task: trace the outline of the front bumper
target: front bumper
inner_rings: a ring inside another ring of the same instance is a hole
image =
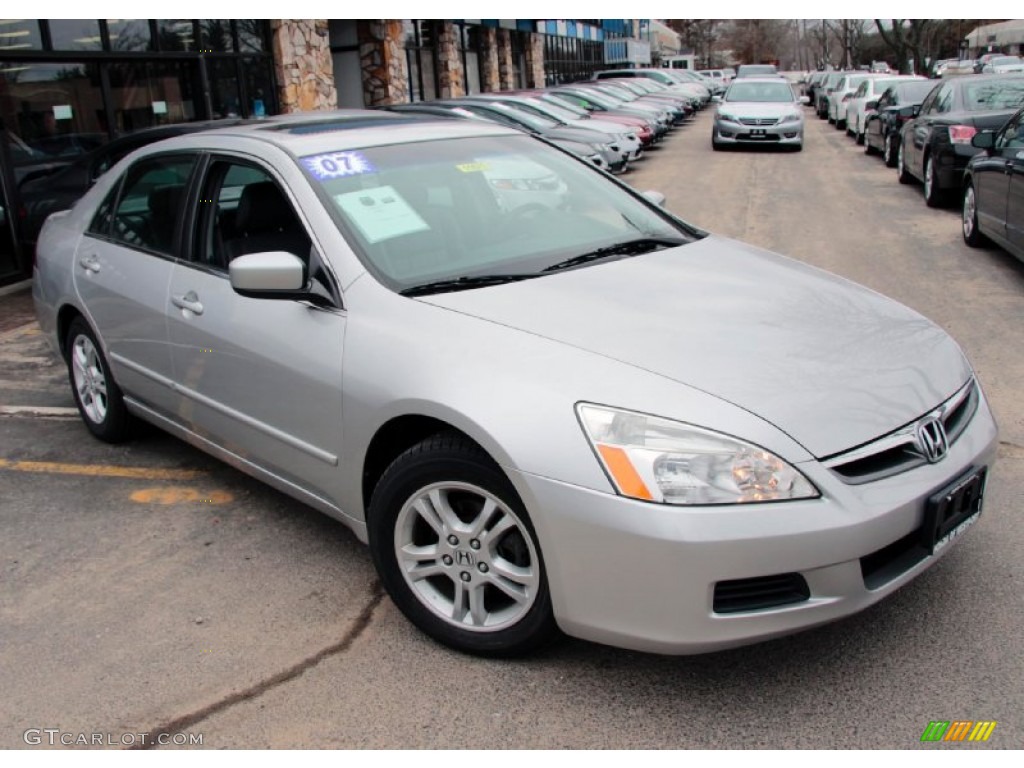
[[[995,458],[998,431],[983,396],[973,419],[943,460],[864,485],[847,485],[815,460],[798,466],[822,492],[821,499],[723,507],[676,507],[640,502],[515,471],[509,473],[530,512],[540,540],[558,624],[568,635],[620,647],[667,654],[694,654],[744,645],[824,624],[867,608],[916,577],[952,547],[903,565],[866,579],[861,561],[910,536],[923,525],[927,498],[973,467],[990,466]],[[788,605],[725,614],[714,610],[716,583],[793,573],[801,575],[809,589],[809,598]]]
[[[714,141],[721,144],[768,144],[797,145],[802,144],[803,138],[804,126],[802,122],[792,122],[782,123],[771,126],[754,126],[715,118],[714,124]],[[764,133],[753,133],[760,130]]]

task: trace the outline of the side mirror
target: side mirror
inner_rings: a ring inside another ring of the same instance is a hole
[[[990,130],[985,130],[974,135],[971,140],[972,147],[973,146],[980,149],[988,150],[994,148],[995,142],[995,132]]]
[[[239,256],[229,263],[230,284],[235,292],[250,298],[275,299],[299,299],[308,297],[306,267],[300,258],[293,254],[281,251],[272,251]]]
[[[664,194],[655,190],[648,190],[641,193],[644,198],[658,206],[663,207],[666,201],[666,198]]]
[[[809,95],[801,95],[799,98],[799,103],[804,106],[810,105],[811,101]]]
[[[911,116],[915,117],[919,116],[921,112],[921,105],[913,105],[911,109]]]
[[[878,100],[873,100],[865,103],[865,110],[877,110],[879,104]]]

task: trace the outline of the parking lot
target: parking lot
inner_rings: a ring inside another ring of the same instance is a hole
[[[863,283],[920,311],[955,336],[975,366],[1001,426],[1001,443],[980,522],[936,567],[889,599],[845,621],[753,647],[696,657],[657,657],[567,639],[533,657],[514,661],[481,660],[451,651],[420,635],[382,595],[367,551],[345,527],[155,430],[121,447],[95,442],[74,415],[65,373],[31,324],[0,332],[0,652],[5,684],[0,709],[0,747],[25,747],[27,729],[59,729],[59,733],[131,735],[133,745],[158,732],[201,734],[203,748],[649,748],[836,747],[962,749],[1023,746],[1024,629],[1020,595],[1024,542],[1017,501],[1024,493],[1024,347],[1016,336],[1024,321],[1024,265],[998,249],[970,250],[961,242],[959,211],[926,209],[919,187],[898,185],[894,172],[809,111],[803,152],[737,151],[711,153],[709,109],[620,178],[638,189],[664,192],[669,209],[702,228],[776,251]],[[921,744],[922,731],[933,720],[997,721],[987,744]]]

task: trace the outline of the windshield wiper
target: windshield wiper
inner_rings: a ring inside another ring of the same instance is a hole
[[[686,240],[674,238],[662,238],[646,237],[627,241],[604,247],[578,255],[545,268],[543,272],[559,271],[611,256],[620,255],[638,255],[663,248],[674,247],[685,244]]]
[[[426,283],[401,290],[400,294],[404,296],[418,296],[436,293],[457,291],[502,284],[537,277],[539,273],[514,273],[510,274],[491,274],[475,276],[463,276]]]

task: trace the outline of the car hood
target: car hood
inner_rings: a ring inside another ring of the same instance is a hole
[[[688,245],[506,285],[422,297],[423,301],[605,356],[712,394],[768,420],[820,458],[853,448],[915,420],[953,394],[972,374],[957,344],[940,328],[906,307],[858,285],[778,255],[731,240],[712,236]]]

